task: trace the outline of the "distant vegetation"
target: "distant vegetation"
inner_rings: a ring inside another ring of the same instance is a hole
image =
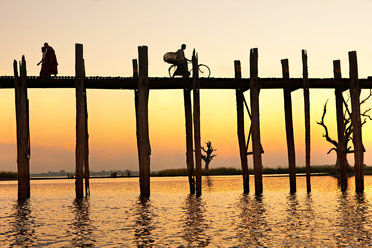
[[[0,180],[16,180],[17,178],[17,173],[15,172],[9,172],[1,171],[0,174]]]
[[[158,177],[181,176],[187,176],[187,168],[180,168],[178,169],[169,169],[151,172],[151,176]],[[241,169],[222,167],[218,168],[209,169],[209,175],[241,175],[242,173]],[[311,173],[320,173],[330,175],[336,175],[335,167],[332,165],[323,165],[319,166],[311,166]],[[288,168],[263,168],[263,174],[289,174]],[[0,171],[0,180],[17,180],[17,172],[10,172]],[[133,175],[134,173],[128,170],[123,173],[116,173],[109,175],[112,177],[124,177],[139,176],[137,175]],[[372,166],[364,166],[364,175],[372,175]],[[305,167],[296,167],[296,173],[306,173]],[[249,168],[249,174],[252,175],[254,174],[254,170]],[[68,178],[73,178],[73,175],[68,173]],[[206,170],[202,169],[202,175],[205,175],[205,171]],[[103,177],[108,177],[107,175]]]
[[[151,172],[151,176],[167,177],[168,176],[187,176],[187,168],[182,168],[178,169],[169,169]],[[242,173],[241,169],[221,167],[217,168],[209,169],[209,175],[241,175]],[[319,166],[311,166],[311,173],[322,173],[332,175],[336,174],[334,165],[321,165]],[[288,174],[289,172],[288,168],[263,168],[263,174]],[[372,175],[372,167],[364,167],[364,175]],[[296,167],[296,173],[306,173],[305,167]],[[252,175],[254,174],[254,170],[249,168],[249,174]],[[205,175],[204,170],[202,170],[202,174]]]

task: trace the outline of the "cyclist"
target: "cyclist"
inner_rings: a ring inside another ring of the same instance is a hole
[[[181,48],[182,49],[177,50],[177,68],[174,74],[175,75],[180,75],[184,77],[189,77],[190,75],[190,71],[189,73],[188,68],[187,61],[191,61],[185,57],[184,50],[186,49],[186,45],[182,43]]]

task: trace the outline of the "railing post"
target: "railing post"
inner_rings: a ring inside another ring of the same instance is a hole
[[[252,138],[253,158],[255,177],[255,194],[258,195],[262,194],[263,190],[262,179],[262,159],[261,155],[262,147],[261,149],[260,129],[259,106],[259,96],[260,88],[258,78],[258,48],[254,48],[250,50],[250,95],[252,118]]]
[[[27,95],[27,74],[25,57],[22,55],[22,60],[20,64],[20,79],[18,76],[17,65],[18,62],[14,61],[14,72],[15,80],[14,82],[15,90],[16,121],[17,125],[17,160],[18,182],[18,200],[22,200],[26,199],[30,197],[30,171],[29,167],[30,151],[30,142],[29,119],[29,103]]]
[[[237,89],[236,88],[236,93],[237,115],[237,130],[239,149],[241,164],[243,180],[243,190],[244,194],[249,193],[249,175],[248,168],[247,153],[245,137],[244,126],[244,98],[243,91],[241,88]],[[235,76],[236,79],[241,79],[241,65],[239,60],[235,60],[234,62]]]
[[[363,152],[362,135],[361,125],[360,110],[360,88],[359,84],[358,73],[357,58],[356,51],[350,51],[349,54],[349,62],[350,84],[350,92],[352,111],[352,116],[353,134],[354,156],[354,160],[355,162],[354,167],[356,188],[356,192],[360,193],[364,191],[363,163],[364,156]]]
[[[293,130],[292,106],[291,95],[291,91],[292,91],[290,87],[285,87],[283,91],[284,95],[284,104],[285,116],[286,134],[287,142],[288,162],[289,166],[290,188],[290,193],[296,193],[296,169],[295,150]],[[284,79],[289,79],[289,70],[288,59],[281,60],[282,68],[282,74]]]

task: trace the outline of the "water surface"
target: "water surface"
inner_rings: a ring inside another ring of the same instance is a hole
[[[16,202],[17,188],[16,181],[0,182],[0,247],[191,247],[335,247],[365,247],[371,245],[372,229],[371,201],[372,197],[372,176],[365,176],[365,193],[359,195],[354,192],[354,178],[349,178],[349,191],[343,194],[340,192],[337,179],[327,176],[312,178],[312,194],[306,194],[305,177],[297,177],[298,193],[289,195],[289,179],[285,177],[264,177],[264,192],[262,197],[256,197],[251,193],[247,195],[242,194],[242,181],[240,176],[216,177],[203,178],[203,194],[201,198],[188,195],[188,182],[186,177],[160,178],[151,178],[151,197],[147,199],[139,198],[138,178],[91,179],[91,197],[81,200],[74,200],[74,180],[53,180],[31,181],[31,198],[24,202]],[[253,188],[253,177],[250,184]]]

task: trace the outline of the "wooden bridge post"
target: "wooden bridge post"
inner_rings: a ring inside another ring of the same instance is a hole
[[[26,61],[23,55],[20,65],[20,79],[18,76],[17,66],[17,62],[14,61],[14,71],[15,81],[14,80],[15,91],[16,121],[17,125],[17,160],[18,182],[18,200],[22,200],[26,199],[30,197],[30,172],[29,168],[30,150],[30,142],[29,119],[29,103],[27,95],[27,85],[26,76],[27,78]]]
[[[136,129],[138,132],[138,86],[134,91],[135,108],[136,124]],[[133,79],[137,80],[137,86],[138,84],[138,77],[139,79],[138,70],[138,64],[137,59],[133,59],[132,61],[133,71]],[[136,135],[137,141],[137,149],[139,149],[138,146],[139,144],[138,139],[138,135]]]
[[[186,157],[187,169],[189,181],[190,190],[190,194],[195,194],[195,182],[194,175],[193,144],[193,138],[192,121],[193,123],[192,116],[191,95],[191,89],[187,88],[185,88],[184,90],[183,88],[184,98],[185,117],[186,139]]]
[[[85,185],[86,195],[90,195],[89,186],[89,151],[87,117],[88,119],[87,108],[87,103],[85,83],[84,81],[85,75],[85,69],[83,55],[83,44],[75,44],[75,71],[76,77],[75,81],[76,93],[76,177],[75,184],[76,198],[80,199],[84,197],[84,186],[83,179],[85,179]]]
[[[197,197],[201,196],[202,192],[201,163],[201,150],[200,117],[200,94],[199,96],[200,85],[198,65],[198,59],[197,55],[194,49],[192,58],[193,74],[193,99],[194,103],[193,108],[194,130],[195,161],[196,171],[195,170],[196,176],[196,195]]]
[[[244,123],[244,98],[243,91],[241,88],[237,89],[236,88],[236,93],[237,115],[237,131],[239,147],[239,151],[241,163],[242,172],[243,180],[243,190],[245,194],[249,193],[249,174],[248,170],[247,151],[245,138]],[[241,79],[241,65],[239,60],[235,60],[234,62],[235,76],[236,79]]]
[[[344,99],[342,94],[345,89],[337,88],[335,90],[336,112],[337,127],[338,139],[337,156],[337,160],[340,166],[341,188],[343,192],[347,190],[347,171],[346,156],[345,137],[344,133],[345,129],[343,109]],[[334,76],[335,79],[342,79],[341,73],[340,60],[333,60]]]
[[[151,151],[149,138],[148,121],[148,97],[149,93],[148,84],[148,46],[138,46],[139,62],[138,94],[136,106],[137,106],[137,114],[136,118],[137,124],[137,142],[139,162],[139,172],[140,192],[141,196],[145,196],[146,197],[150,196],[150,159]]]
[[[262,194],[263,190],[262,179],[262,160],[261,153],[262,149],[261,147],[260,130],[259,107],[259,98],[260,86],[258,80],[258,48],[254,48],[250,50],[250,97],[252,117],[252,138],[253,158],[255,178],[255,194],[258,195]]]
[[[290,188],[290,193],[296,193],[296,168],[295,151],[294,138],[293,129],[292,106],[291,95],[292,89],[288,86],[283,89],[284,97],[285,122],[286,128],[287,147],[288,157],[289,168]],[[284,79],[289,79],[289,70],[288,59],[281,60],[282,68],[282,74]]]
[[[307,51],[302,49],[303,74],[303,80],[304,96],[304,100],[305,122],[305,155],[306,173],[307,193],[311,193],[311,183],[310,176],[311,178],[310,163],[310,109],[309,88],[308,72],[307,57]]]
[[[362,132],[361,128],[360,107],[360,89],[358,75],[357,58],[356,51],[349,51],[349,62],[350,84],[350,93],[352,109],[352,116],[353,134],[354,156],[354,160],[355,162],[354,167],[356,188],[356,192],[364,192],[363,162],[363,158],[364,154],[363,155]]]

